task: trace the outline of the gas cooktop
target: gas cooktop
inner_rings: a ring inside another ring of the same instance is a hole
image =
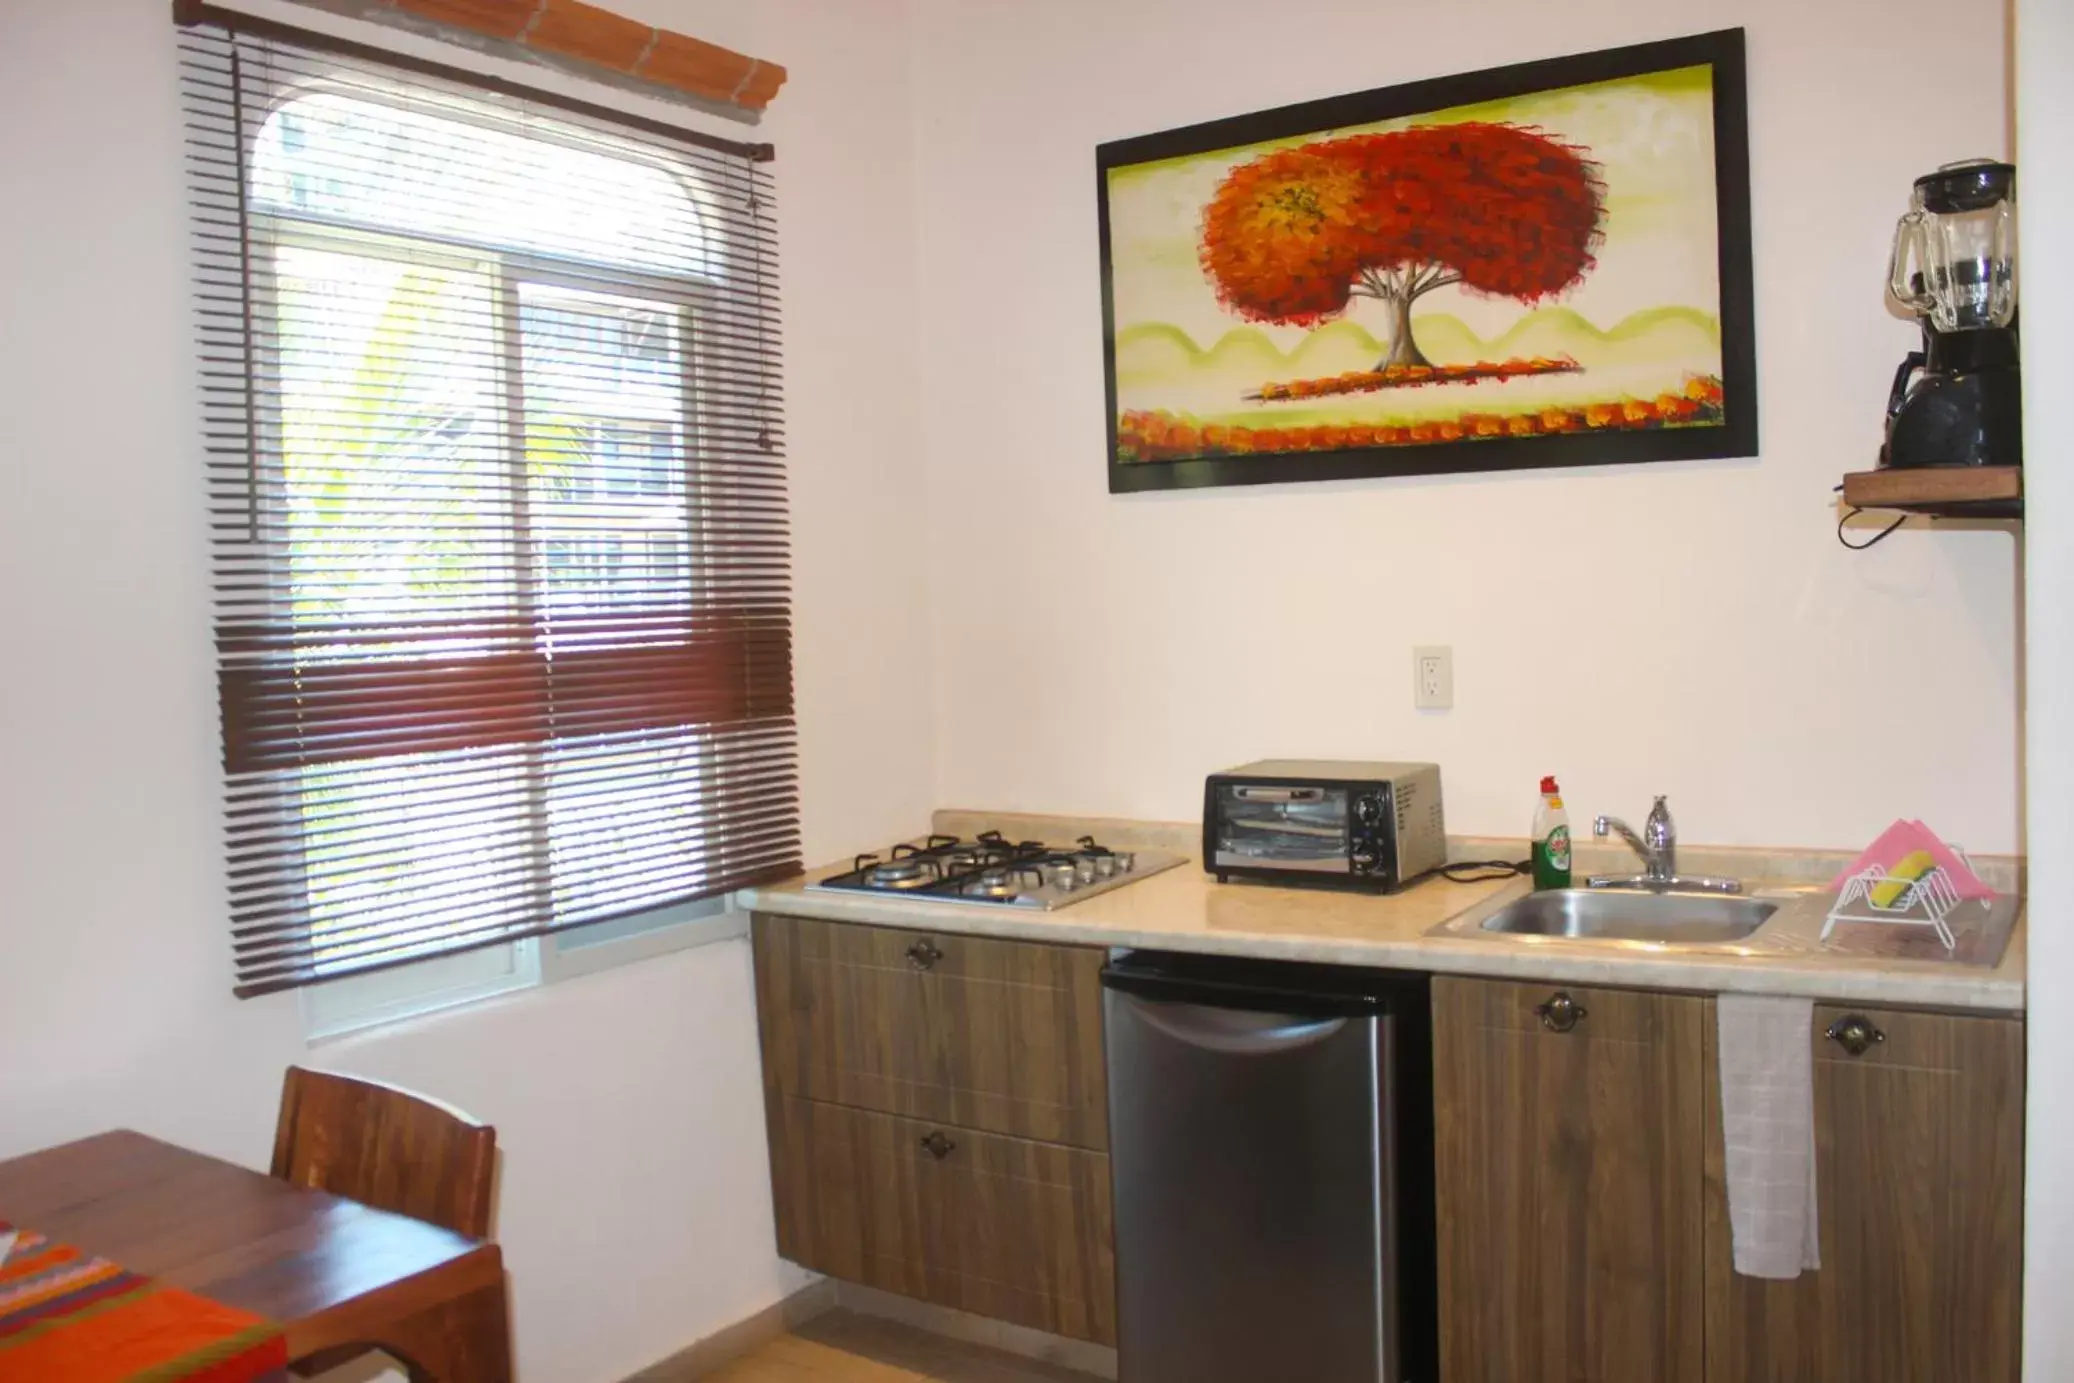
[[[884,854],[857,855],[851,869],[807,885],[812,890],[904,895],[920,901],[975,903],[1042,909],[1059,908],[1183,863],[1186,857],[1171,852],[1114,850],[1084,836],[1075,845],[1059,847],[1033,841],[1013,842],[991,830],[968,842],[955,836],[931,835],[925,842],[896,844]]]

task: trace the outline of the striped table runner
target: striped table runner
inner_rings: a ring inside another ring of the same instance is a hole
[[[285,1366],[286,1347],[280,1325],[125,1270],[121,1266],[0,1221],[0,1383],[249,1383]]]

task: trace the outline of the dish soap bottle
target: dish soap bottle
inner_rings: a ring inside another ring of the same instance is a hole
[[[1532,873],[1535,890],[1568,889],[1572,884],[1570,827],[1557,782],[1553,776],[1545,776],[1540,783],[1541,796],[1532,827]]]

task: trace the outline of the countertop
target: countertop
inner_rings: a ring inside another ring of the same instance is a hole
[[[805,890],[806,882],[849,867],[833,864],[786,883],[743,891],[736,900],[743,909],[917,930],[1068,944],[1215,953],[1463,974],[1696,991],[1796,995],[1843,1002],[2014,1012],[2024,1009],[2024,936],[2021,916],[1999,963],[1992,967],[1836,953],[1817,941],[1828,899],[1806,876],[1830,866],[1830,856],[1804,852],[1743,873],[1748,893],[1778,899],[1780,911],[1744,941],[1703,947],[1611,940],[1450,933],[1443,924],[1530,891],[1529,881],[1518,878],[1463,884],[1432,877],[1391,896],[1213,881],[1192,855],[1190,862],[1053,911]],[[1101,833],[1123,846],[1179,845],[1183,829],[1109,822]],[[1029,818],[1012,818],[1014,838],[1074,839],[1077,825]],[[936,829],[972,833],[972,815],[945,813]],[[1468,842],[1454,857],[1491,858]],[[1734,851],[1748,863],[1758,853]]]

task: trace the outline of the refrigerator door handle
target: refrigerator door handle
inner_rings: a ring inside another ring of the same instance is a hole
[[[1339,1016],[1364,1018],[1385,1012],[1388,1006],[1380,994],[1316,994],[1261,985],[1236,984],[1142,969],[1113,962],[1102,971],[1101,986],[1138,999],[1269,1015],[1281,1022]]]
[[[1187,1046],[1226,1055],[1261,1056],[1291,1052],[1327,1041],[1345,1027],[1349,1019],[1342,1017],[1316,1018],[1220,1008],[1120,994],[1116,997],[1156,1031]]]

